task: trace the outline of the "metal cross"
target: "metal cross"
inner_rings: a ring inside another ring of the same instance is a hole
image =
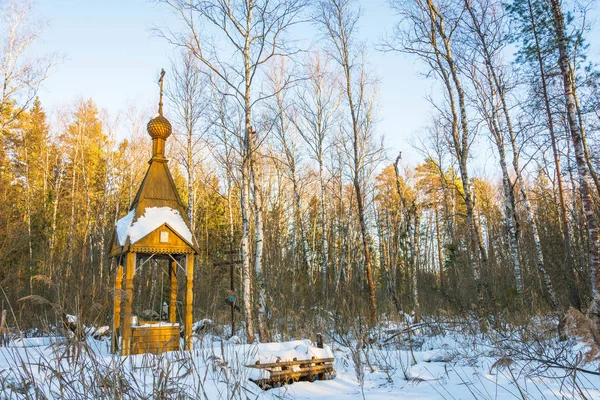
[[[166,73],[164,69],[161,69],[161,72],[159,80],[160,93],[159,102],[159,114],[162,115],[162,111],[163,103],[162,99],[163,97],[163,85],[164,77]]]

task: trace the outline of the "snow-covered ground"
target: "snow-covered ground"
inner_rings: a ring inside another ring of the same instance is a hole
[[[173,352],[158,356],[140,355],[123,358],[109,354],[109,341],[89,338],[81,343],[71,339],[43,337],[13,340],[8,347],[0,348],[0,398],[133,398],[266,399],[515,399],[600,399],[599,360],[586,360],[590,348],[577,341],[560,342],[517,331],[506,333],[471,334],[448,324],[431,329],[426,326],[408,331],[401,326],[387,326],[369,334],[330,335],[326,349],[317,349],[307,340],[255,345],[237,344],[238,340],[225,340],[215,335],[206,335],[197,339],[195,349],[190,352]],[[248,380],[257,370],[244,365],[291,359],[310,359],[311,355],[325,357],[331,354],[335,357],[336,378],[328,381],[302,382],[264,391]]]

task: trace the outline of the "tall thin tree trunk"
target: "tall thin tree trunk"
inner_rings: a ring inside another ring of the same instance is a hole
[[[70,276],[70,273],[72,273],[73,265],[73,250],[74,245],[75,215],[75,198],[76,180],[77,174],[76,170],[78,150],[76,146],[75,155],[72,161],[71,194],[71,212],[69,230],[69,244],[68,257],[67,261],[68,265],[67,276]]]
[[[325,199],[326,189],[324,179],[323,163],[322,154],[319,154],[319,173],[320,195],[321,217],[322,239],[322,252],[321,275],[321,292],[324,303],[327,299],[327,290],[328,246],[327,224]]]
[[[600,329],[600,276],[598,272],[600,265],[600,233],[598,229],[598,223],[594,208],[588,181],[588,171],[584,151],[581,133],[582,131],[577,116],[574,95],[574,86],[571,77],[564,26],[564,18],[559,0],[550,0],[553,15],[553,19],[559,53],[559,64],[563,81],[563,87],[570,133],[573,144],[579,181],[579,188],[582,199],[588,229],[589,251],[589,267],[592,290],[593,311],[597,329]]]
[[[261,186],[256,168],[257,167],[254,161],[255,152],[254,141],[254,131],[251,130],[249,139],[251,152],[250,161],[250,179],[255,207],[255,278],[257,283],[258,295],[258,325],[260,340],[264,342],[268,342],[270,338],[266,318],[266,286],[264,278],[262,261],[263,261],[264,232],[263,219],[263,207]]]
[[[478,312],[481,323],[484,303],[483,289],[479,263],[480,257],[485,259],[485,254],[480,254],[474,216],[467,163],[469,148],[470,135],[465,103],[465,95],[458,74],[457,67],[453,58],[449,39],[444,26],[444,19],[431,0],[427,0],[431,25],[432,44],[440,74],[442,75],[448,94],[450,109],[452,113],[452,145],[455,150],[464,192],[464,199],[467,217],[467,224],[469,231],[469,240],[471,247],[470,263],[477,290],[479,308]],[[441,36],[445,52],[442,53],[437,44],[437,35]],[[458,99],[458,112],[457,112],[455,95]],[[444,66],[444,60],[447,66]]]
[[[400,186],[400,178],[398,166],[401,156],[402,155],[398,155],[394,164],[395,180],[396,190],[401,202],[404,213],[405,224],[407,237],[410,249],[411,278],[411,282],[414,310],[415,318],[415,322],[419,322],[421,313],[420,308],[420,303],[418,297],[418,270],[419,248],[419,219],[417,209],[415,204],[413,204],[409,207]],[[411,223],[411,219],[414,219],[414,229]]]
[[[571,236],[568,217],[563,180],[560,161],[554,125],[554,120],[551,109],[546,78],[546,73],[543,61],[539,38],[538,25],[535,17],[531,0],[528,0],[528,9],[532,32],[535,44],[536,56],[540,79],[542,92],[542,97],[548,125],[548,130],[550,135],[557,180],[559,202],[562,225],[563,243],[566,261],[564,271],[565,276],[569,287],[571,304],[580,310],[581,304],[579,293],[577,289],[574,271],[574,261],[571,246]]]
[[[296,215],[296,219],[300,233],[302,246],[303,260],[307,269],[307,276],[309,285],[312,285],[313,278],[312,275],[312,259],[306,234],[305,228],[304,219],[302,215],[302,208],[301,197],[299,192],[298,185],[295,168],[291,172],[292,186],[293,186]]]
[[[585,160],[591,177],[595,185],[597,193],[600,194],[600,181],[596,172],[593,165],[590,155],[589,149],[587,143],[586,132],[583,120],[583,116],[580,108],[579,99],[577,94],[575,76],[572,68],[570,68],[571,78],[571,82],[573,86],[573,97],[575,104],[575,108],[577,113],[578,121],[580,129],[583,148]]]
[[[192,133],[193,135],[192,127],[188,126],[187,130],[186,151],[186,166],[187,178],[188,200],[188,219],[190,226],[192,234],[196,235],[195,234],[195,191],[194,186],[195,178],[194,173],[193,148],[193,140]]]
[[[439,274],[439,285],[442,290],[444,286],[444,270],[443,253],[441,236],[439,218],[439,214],[437,202],[436,198],[435,211],[434,217],[435,219],[436,249],[437,251]]]
[[[375,292],[372,268],[371,264],[368,234],[366,225],[364,201],[360,179],[361,159],[359,156],[359,123],[356,111],[352,89],[352,82],[350,72],[349,55],[346,51],[343,55],[344,59],[343,64],[346,81],[346,95],[348,99],[349,107],[351,115],[353,135],[352,141],[353,147],[353,185],[355,190],[358,214],[363,250],[363,258],[369,293],[370,321],[373,326],[377,319],[375,297]]]
[[[246,326],[246,335],[248,343],[253,343],[255,339],[254,332],[254,319],[252,311],[252,294],[251,275],[249,242],[250,238],[249,203],[249,176],[247,156],[245,154],[242,162],[241,191],[240,199],[241,203],[242,229],[241,247],[242,267],[243,293],[244,315]]]
[[[419,259],[419,232],[420,224],[419,217],[413,204],[414,220],[414,226],[412,234],[409,229],[410,239],[412,243],[411,249],[412,265],[412,291],[414,306],[414,322],[419,323],[421,319],[421,309],[419,300],[418,281]],[[410,219],[408,223],[410,226]]]

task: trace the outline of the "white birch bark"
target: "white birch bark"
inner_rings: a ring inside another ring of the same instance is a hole
[[[565,25],[561,5],[558,0],[550,0],[553,16],[554,28],[556,35],[559,52],[559,64],[563,81],[563,93],[565,100],[571,139],[574,147],[576,164],[579,182],[579,189],[586,218],[589,247],[588,257],[592,291],[592,306],[597,329],[600,329],[600,276],[598,272],[600,265],[600,233],[592,199],[589,181],[589,175],[587,167],[582,139],[582,131],[577,117],[573,84],[565,34]]]

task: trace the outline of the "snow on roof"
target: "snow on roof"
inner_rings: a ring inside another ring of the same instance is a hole
[[[124,217],[118,220],[116,224],[116,230],[120,246],[124,246],[128,235],[128,231],[132,221],[135,215],[135,210],[132,210]]]
[[[187,241],[192,244],[192,235],[184,220],[178,211],[168,207],[149,207],[145,209],[145,213],[134,222],[135,210],[130,211],[126,216],[117,221],[116,228],[118,239],[122,247],[125,243],[128,236],[130,239],[130,244],[133,244],[161,226],[165,223]]]

